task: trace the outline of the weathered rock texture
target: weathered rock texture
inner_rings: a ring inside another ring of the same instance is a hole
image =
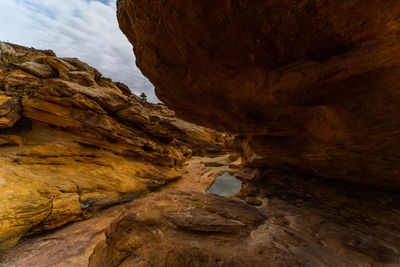
[[[265,1],[243,0],[206,1],[183,0],[154,0],[150,1],[120,0],[118,4],[118,17],[121,28],[133,45],[139,68],[155,84],[158,97],[184,119],[214,128],[243,134],[249,137],[253,149],[265,159],[258,164],[276,169],[377,186],[400,189],[400,96],[398,88],[400,83],[400,3],[396,0],[365,1],[361,0],[275,0]]]
[[[117,218],[122,210],[131,204],[127,204],[117,205],[99,212],[87,220],[72,223],[64,227],[22,241],[17,246],[10,250],[0,262],[0,267],[22,267],[33,266],[50,267],[88,266],[89,258],[97,244],[106,239],[105,238],[104,230],[110,226],[113,220]],[[205,193],[217,176],[225,172],[233,172],[232,163],[228,160],[228,154],[212,158],[200,157],[193,157],[187,160],[182,168],[177,169],[183,177],[155,190],[159,191],[175,191],[177,190],[191,192]],[[209,162],[220,163],[219,167],[206,166]]]
[[[90,266],[216,266],[220,265],[231,266],[253,266],[260,265],[260,257],[254,258],[254,253],[248,253],[255,248],[246,242],[236,242],[250,237],[250,232],[263,222],[265,218],[259,211],[240,202],[217,196],[198,193],[188,193],[170,191],[151,195],[138,201],[133,202],[106,231],[107,240],[97,246],[90,258]]]
[[[141,102],[136,96],[132,95],[127,87],[103,77],[98,71],[77,59],[67,58],[61,59],[56,57],[53,52],[33,50],[18,46],[1,43],[0,86],[0,252],[14,245],[22,236],[56,228],[66,223],[88,216],[100,208],[133,199],[139,195],[178,178],[180,174],[175,170],[192,152],[200,147],[211,151],[224,149],[225,145],[229,139],[226,135],[176,119],[173,113],[161,105],[155,105]]]
[[[87,267],[89,262],[89,258],[97,244],[105,239],[104,231],[119,215],[122,209],[124,209],[124,205],[118,205],[100,212],[90,219],[74,223],[64,227],[56,231],[52,231],[23,241],[10,251],[0,263],[0,267],[34,267],[38,266],[43,267]]]
[[[256,172],[243,174],[242,179],[250,178],[254,182],[244,187],[239,197],[256,208],[249,206],[240,201],[201,193],[170,192],[154,193],[131,203],[121,215],[106,231],[107,239],[95,247],[89,266],[107,267],[114,266],[263,266],[394,266],[400,265],[400,198],[398,194],[335,182],[327,183],[319,179],[285,176],[264,171],[262,177]]]

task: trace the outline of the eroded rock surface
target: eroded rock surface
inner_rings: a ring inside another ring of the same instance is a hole
[[[234,1],[156,0],[150,1],[120,0],[118,4],[118,17],[121,29],[133,45],[139,68],[155,85],[158,97],[184,119],[214,128],[243,134],[249,137],[251,146],[265,160],[259,160],[257,164],[276,169],[362,184],[400,189],[400,97],[398,89],[400,82],[400,54],[399,31],[400,3],[396,0],[363,1],[359,0],[302,0],[298,1],[286,0],[259,1],[247,0]]]
[[[241,173],[242,180],[250,179],[253,183],[247,183],[240,194],[232,199],[195,192],[164,191],[160,193],[153,193],[139,200],[133,201],[106,231],[107,238],[95,248],[90,258],[90,266],[251,266],[396,266],[400,264],[400,199],[399,194],[335,182],[328,183],[315,178],[293,177],[282,174],[263,171],[263,178],[257,171],[247,170]]]
[[[104,210],[97,213],[91,218],[85,221],[72,223],[59,229],[33,237],[25,239],[7,253],[3,260],[0,258],[0,266],[4,267],[53,266],[61,267],[64,266],[87,266],[93,250],[101,241],[105,240],[104,230],[110,226],[113,221],[118,217],[121,211],[131,204],[122,204]],[[156,191],[172,191],[181,190],[200,193],[205,193],[215,178],[222,173],[235,171],[229,165],[228,154],[212,158],[204,157],[191,157],[178,171],[183,177],[179,179],[156,189]],[[205,163],[217,162],[221,165],[218,167],[207,167]]]
[[[77,59],[67,58],[58,58],[50,51],[41,51],[3,43],[1,47],[0,84],[0,252],[15,245],[22,236],[50,230],[72,221],[87,217],[100,208],[131,200],[159,186],[175,180],[181,176],[175,169],[193,152],[201,148],[210,151],[223,150],[230,141],[227,135],[177,119],[172,112],[162,105],[154,105],[141,101],[122,84],[103,77],[98,71]]]
[[[250,239],[250,232],[262,223],[265,219],[259,211],[240,202],[222,197],[194,192],[190,193],[174,191],[159,193],[154,193],[143,199],[133,202],[106,231],[107,240],[98,245],[91,256],[89,266],[217,266],[222,264],[228,266],[242,266],[246,264],[253,266],[260,264],[260,257],[253,257],[258,253],[252,253],[254,247],[244,240]]]
[[[89,262],[89,257],[93,252],[93,250],[97,244],[105,239],[104,230],[111,224],[114,219],[118,218],[120,212],[124,209],[124,205],[119,205],[100,212],[90,219],[68,225],[58,230],[25,240],[19,244],[16,248],[12,249],[4,259],[0,262],[0,266],[5,267],[72,267],[87,267]]]

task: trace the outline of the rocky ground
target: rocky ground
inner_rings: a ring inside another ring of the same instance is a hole
[[[237,173],[239,160],[229,160],[229,155],[208,157],[192,157],[179,171],[183,178],[158,188],[155,192],[133,201],[104,210],[87,220],[70,224],[60,229],[24,240],[3,259],[2,266],[116,266],[395,266],[400,263],[399,247],[400,233],[398,226],[399,210],[396,206],[400,199],[398,194],[368,189],[335,182],[327,184],[316,179],[300,177],[293,177],[272,173],[255,183],[246,182],[248,178],[255,179],[258,171],[248,170]],[[241,192],[233,197],[221,197],[205,193],[215,178],[225,172],[234,173],[245,182]]]
[[[107,266],[267,266],[333,266],[395,266],[400,263],[399,247],[400,237],[398,222],[400,212],[397,206],[399,195],[335,182],[327,184],[312,178],[293,177],[272,173],[258,180],[258,184],[245,182],[252,175],[252,181],[257,172],[248,170],[237,173],[239,161],[229,160],[229,154],[211,157],[192,157],[179,171],[183,178],[159,188],[153,193],[123,205],[119,205],[101,212],[87,220],[70,224],[58,230],[25,240],[9,253],[3,261],[3,266]],[[221,197],[205,193],[215,178],[225,172],[234,173],[244,181],[241,192],[235,197]]]
[[[1,267],[24,267],[33,266],[38,267],[55,266],[59,267],[80,266],[88,266],[89,261],[89,257],[92,253],[95,246],[105,240],[105,236],[104,232],[111,224],[116,219],[120,216],[121,212],[129,206],[128,204],[122,204],[104,210],[97,213],[91,218],[83,221],[71,223],[59,229],[34,237],[25,239],[7,254],[0,263]],[[236,172],[240,159],[233,163],[229,159],[229,155],[221,155],[214,157],[194,157],[187,161],[184,167],[178,170],[183,177],[176,181],[161,187],[156,191],[163,192],[182,192],[205,193],[216,177],[225,172]],[[207,163],[217,163],[220,167],[206,167]]]
[[[194,192],[186,189],[198,188],[198,182],[193,178],[194,184],[176,182],[177,187],[166,188],[129,204],[120,216],[106,231],[107,238],[96,246],[90,258],[90,266],[338,266],[396,266],[400,264],[400,211],[399,207],[400,195],[396,192],[390,192],[336,182],[327,183],[316,178],[288,176],[284,174],[263,170],[264,177],[258,177],[258,171],[248,169],[236,174],[244,183],[241,192],[234,197],[228,198]],[[209,168],[201,167],[196,172],[210,172]],[[187,166],[198,166],[194,160]],[[172,191],[179,188],[185,191]]]

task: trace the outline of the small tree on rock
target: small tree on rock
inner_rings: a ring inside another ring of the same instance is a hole
[[[140,98],[143,102],[147,102],[147,95],[146,94],[142,92],[139,97],[140,97]]]

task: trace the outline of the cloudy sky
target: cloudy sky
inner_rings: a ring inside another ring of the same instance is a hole
[[[119,29],[116,17],[116,0],[0,0],[0,40],[40,49],[51,49],[60,57],[76,57],[96,68],[105,76],[124,83],[136,94],[145,92],[150,102],[159,102],[154,93],[154,89],[151,83],[144,77],[136,66],[131,44],[127,40]]]

